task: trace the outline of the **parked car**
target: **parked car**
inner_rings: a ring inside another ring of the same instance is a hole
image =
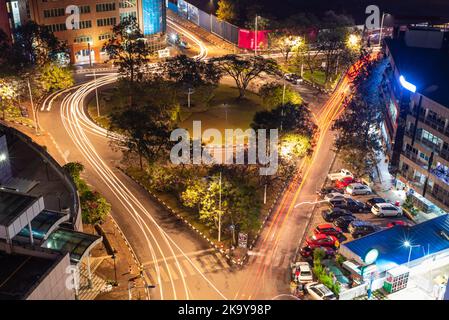
[[[341,169],[340,172],[335,173],[331,173],[327,176],[329,180],[334,181],[347,177],[352,177],[353,179],[353,175],[349,170],[343,169]]]
[[[333,223],[335,226],[340,228],[341,230],[348,231],[348,227],[351,222],[355,220],[357,220],[357,218],[351,215],[346,215],[348,216],[342,216],[336,219]]]
[[[336,200],[334,201],[330,200],[329,202],[332,208],[339,208],[344,209],[351,212],[360,212],[358,213],[370,211],[369,210],[369,208],[363,203],[359,201],[355,200],[351,198],[346,198],[340,201]]]
[[[339,246],[339,242],[337,238],[334,236],[327,235],[323,234],[315,234],[306,238],[306,244],[313,249],[317,247],[329,247],[336,248]]]
[[[335,226],[329,223],[324,223],[316,226],[315,230],[314,228],[314,233],[317,234],[322,234],[334,236],[338,238],[340,238],[342,235],[342,230],[338,227]]]
[[[290,82],[294,84],[299,84],[303,82],[303,80],[299,75],[292,73],[288,73],[284,75],[285,79]]]
[[[387,203],[387,201],[383,198],[379,197],[375,197],[373,198],[372,198],[366,201],[366,205],[370,208],[376,204],[381,203]]]
[[[342,200],[346,198],[347,196],[343,195],[345,194],[334,192],[327,194],[324,196],[324,200],[328,200],[326,201],[333,200]]]
[[[294,263],[291,265],[292,271],[292,278],[296,281],[302,283],[312,282],[313,281],[313,277],[310,266],[308,262],[301,261],[299,262]]]
[[[359,183],[352,183],[346,187],[346,193],[350,194],[351,195],[367,195],[372,193],[372,191],[370,187],[366,185]]]
[[[348,227],[348,231],[349,231],[353,238],[359,238],[370,234],[380,230],[380,227],[377,226],[368,221],[356,220],[350,223]]]
[[[391,228],[397,226],[406,227],[410,225],[407,222],[399,220],[400,221],[392,221],[387,224],[387,228]]]
[[[349,185],[356,182],[353,177],[345,177],[338,179],[335,183],[335,187],[339,188],[344,189]]]
[[[371,208],[371,212],[375,215],[381,217],[387,216],[388,217],[396,216],[397,217],[402,216],[402,208],[400,207],[394,206],[393,204],[385,203],[379,203],[375,205]]]
[[[327,287],[323,284],[315,282],[313,282],[305,285],[305,291],[310,295],[311,299],[316,300],[336,300],[336,297],[332,291]]]
[[[328,194],[331,193],[338,193],[342,194],[344,193],[344,189],[341,189],[333,187],[325,187],[316,192],[319,196],[323,197]]]
[[[354,215],[350,212],[344,209],[338,208],[331,208],[333,209],[324,210],[322,211],[322,215],[323,219],[327,222],[332,222],[338,218],[342,217],[343,216],[352,216]]]

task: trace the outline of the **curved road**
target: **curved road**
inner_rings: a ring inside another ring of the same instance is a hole
[[[84,100],[97,88],[116,81],[118,74],[110,73],[93,80],[47,97],[41,109],[40,123],[52,136],[65,161],[81,161],[86,167],[85,175],[88,182],[103,194],[112,205],[112,215],[126,236],[144,269],[146,283],[157,285],[149,293],[150,299],[270,299],[288,291],[289,275],[288,270],[289,264],[305,231],[312,212],[312,205],[307,205],[295,208],[296,203],[313,202],[316,198],[315,192],[324,180],[332,160],[332,134],[329,130],[331,123],[343,110],[342,102],[351,79],[345,77],[335,92],[323,106],[319,104],[313,109],[320,132],[314,154],[300,164],[302,179],[295,179],[289,186],[262,232],[247,266],[242,270],[231,267],[219,254],[209,248],[207,242],[189,229],[180,221],[169,214],[150,198],[146,192],[116,168],[122,157],[121,151],[110,148],[108,132],[91,121],[85,112]],[[169,20],[169,26],[182,33],[198,46],[200,53],[195,57],[202,59],[207,57],[208,47],[197,37],[184,28]],[[121,138],[114,134],[113,139]]]

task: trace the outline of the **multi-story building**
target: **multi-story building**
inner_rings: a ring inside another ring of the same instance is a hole
[[[70,58],[72,63],[80,64],[92,62],[101,62],[107,59],[106,53],[102,50],[103,45],[111,38],[113,26],[119,24],[122,19],[129,16],[135,16],[145,36],[149,38],[153,38],[164,35],[166,30],[166,11],[165,0],[100,0],[96,1],[90,0],[28,0],[30,5],[31,19],[40,24],[48,26],[55,34],[60,39],[67,42],[70,52]],[[73,12],[69,7],[74,5],[78,7],[80,15],[78,29],[68,29],[66,25],[66,21]]]
[[[9,17],[7,5],[6,0],[0,0],[0,30],[4,32],[7,36],[9,38],[11,38],[11,30]]]
[[[386,107],[386,119],[383,134],[390,158],[390,166],[397,175],[397,187],[410,190],[415,196],[418,207],[425,212],[449,212],[449,32],[442,29],[413,27],[396,29],[394,38],[385,40],[385,51],[389,61],[389,65],[386,69],[381,87],[381,91]]]

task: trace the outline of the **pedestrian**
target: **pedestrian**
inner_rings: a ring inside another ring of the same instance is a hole
[[[297,284],[293,281],[291,281],[290,286],[291,294],[294,295],[296,294],[297,286]]]

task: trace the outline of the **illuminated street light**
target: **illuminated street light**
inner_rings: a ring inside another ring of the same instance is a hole
[[[419,245],[413,245],[409,242],[411,241],[406,240],[405,242],[404,240],[404,244],[403,242],[404,247],[409,248],[409,253],[408,257],[407,266],[409,268],[411,257],[412,249],[416,247],[420,247],[421,245],[417,244]]]
[[[6,154],[0,154],[0,162],[2,162],[6,160],[7,158]]]

